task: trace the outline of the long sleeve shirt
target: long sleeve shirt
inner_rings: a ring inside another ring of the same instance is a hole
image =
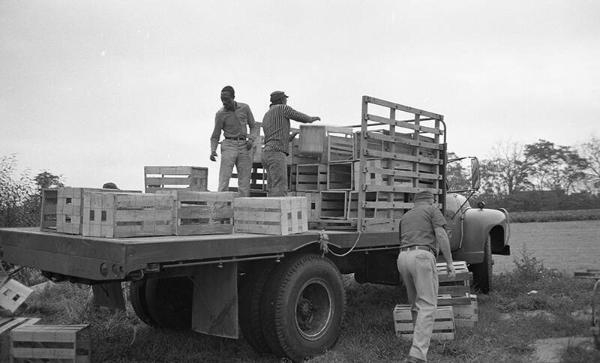
[[[223,136],[227,138],[235,138],[244,137],[253,142],[253,132],[256,126],[254,117],[249,106],[243,103],[234,102],[235,111],[226,110],[225,108],[221,108],[215,115],[215,125],[212,135],[210,139],[211,143],[211,153],[216,151],[221,133],[223,130]],[[248,133],[248,126],[250,129],[250,133]]]
[[[292,107],[282,104],[271,105],[271,106],[264,116],[262,125],[264,133],[264,151],[279,151],[288,154],[289,146],[290,123],[290,119],[303,123],[310,123],[313,121],[311,117],[295,110]]]

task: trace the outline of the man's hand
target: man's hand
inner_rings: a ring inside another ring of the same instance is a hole
[[[452,277],[453,279],[456,275],[455,269],[452,262],[448,262],[450,263],[447,263],[448,277],[452,279]]]
[[[312,121],[310,122],[320,121],[321,120],[320,117],[312,117]]]
[[[251,150],[252,149],[254,145],[252,141],[251,140],[247,140],[246,142],[246,146],[247,150]]]
[[[212,151],[214,152],[211,152],[210,159],[211,161],[215,162],[216,160],[216,158],[218,155],[216,151]]]

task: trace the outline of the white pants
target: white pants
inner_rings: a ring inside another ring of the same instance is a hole
[[[438,278],[436,266],[436,257],[431,253],[424,250],[412,250],[401,252],[397,261],[398,269],[401,275],[406,288],[414,324],[413,340],[409,355],[426,361],[426,359],[434,324],[434,316],[437,306],[438,284]]]

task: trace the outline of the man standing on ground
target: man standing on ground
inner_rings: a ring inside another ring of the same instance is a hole
[[[287,100],[288,96],[282,91],[273,91],[270,96],[270,108],[263,117],[264,145],[262,156],[263,165],[267,171],[268,196],[287,196],[288,182],[286,158],[289,150],[289,144],[296,134],[290,135],[290,119],[296,121],[303,123],[311,123],[315,121],[319,121],[320,117],[312,117],[297,111],[287,105]]]
[[[453,278],[455,274],[449,240],[445,230],[446,221],[439,209],[433,205],[434,200],[432,192],[418,192],[414,198],[414,207],[403,215],[400,224],[400,252],[397,263],[398,268],[406,288],[414,323],[413,342],[406,362],[426,362],[434,323],[434,315],[437,309],[438,279],[436,264],[436,257],[439,250],[447,263],[449,276]]]
[[[254,142],[252,132],[256,126],[254,118],[249,106],[246,104],[234,101],[235,97],[235,92],[232,86],[225,86],[221,92],[221,100],[224,106],[216,113],[215,120],[215,126],[211,138],[211,150],[210,161],[216,161],[217,154],[216,150],[222,130],[224,139],[221,145],[221,161],[220,165],[218,190],[219,192],[228,191],[230,178],[235,164],[238,176],[238,189],[240,197],[246,197],[250,196],[250,184],[252,161],[250,152]],[[248,131],[248,126],[250,129],[250,134]]]

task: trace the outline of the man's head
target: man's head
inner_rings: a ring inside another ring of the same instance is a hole
[[[105,189],[118,189],[117,185],[115,183],[111,182],[107,182],[103,184],[102,188]]]
[[[275,91],[270,94],[270,100],[271,104],[286,104],[288,96],[282,91]]]
[[[221,91],[221,100],[225,109],[230,110],[234,110],[234,106],[235,92],[232,86],[225,86]]]
[[[414,203],[420,203],[433,204],[434,200],[434,197],[432,193],[428,191],[422,191],[424,192],[419,192],[415,194],[415,196],[413,200]]]

